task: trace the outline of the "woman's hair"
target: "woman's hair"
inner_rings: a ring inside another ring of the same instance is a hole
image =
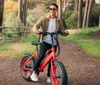
[[[58,9],[58,5],[54,3],[51,3],[50,6],[52,5],[56,6],[57,10]]]

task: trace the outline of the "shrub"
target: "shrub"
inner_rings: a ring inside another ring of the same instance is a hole
[[[19,41],[22,43],[29,42],[31,43],[33,41],[37,41],[38,37],[37,39],[37,36],[32,33],[31,33],[26,37],[28,38],[23,38]]]
[[[98,26],[99,25],[99,21],[100,11],[100,5],[99,4],[95,4],[93,8],[92,9],[91,22],[91,26]]]
[[[63,19],[68,19],[73,12],[72,10],[67,10],[65,11],[64,11],[63,15]]]
[[[36,23],[39,18],[45,15],[46,15],[47,12],[44,6],[45,5],[39,5],[41,6],[37,6],[35,9],[31,10],[28,11],[27,22],[27,26],[33,26],[34,24],[35,23]],[[38,11],[37,12],[37,10],[38,10]]]
[[[13,37],[11,33],[10,33],[6,35],[9,39],[10,38]]]
[[[71,10],[67,10],[69,11],[64,12],[64,16],[65,24],[69,30],[71,28],[76,28],[77,24],[77,23],[76,19],[77,21],[76,13]]]
[[[10,13],[5,17],[5,21],[4,22],[5,26],[10,27],[14,27],[16,28],[8,28],[7,27],[6,32],[11,32],[9,33],[14,32],[15,32],[19,29],[17,27],[20,26],[21,30],[23,25],[21,22],[18,18],[16,14],[12,12]]]

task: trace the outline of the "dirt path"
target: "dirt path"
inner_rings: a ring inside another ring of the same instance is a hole
[[[69,85],[100,85],[100,59],[97,59],[93,57],[89,56],[83,51],[82,50],[78,45],[71,41],[66,41],[60,40],[61,46],[61,50],[60,59],[64,64],[66,68],[68,73]],[[21,59],[13,60],[2,58],[0,58],[0,85],[47,85],[46,80],[47,76],[46,78],[46,70],[45,72],[40,74],[39,77],[39,81],[38,83],[28,82],[23,79],[20,74],[20,63]]]

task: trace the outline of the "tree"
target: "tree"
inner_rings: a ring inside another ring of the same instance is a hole
[[[26,21],[27,13],[27,0],[24,0],[23,3],[23,21],[24,25],[26,25]]]
[[[78,12],[78,8],[79,0],[75,0],[75,12]]]
[[[18,17],[21,21],[22,20],[21,17],[21,12],[22,12],[21,8],[22,4],[21,0],[18,0]]]
[[[76,10],[78,10],[78,16],[77,19],[78,17],[77,21],[78,19],[77,23],[77,27],[80,28],[82,27],[82,5],[83,1],[81,0],[77,0],[77,3],[80,5],[76,5],[79,7],[76,7]]]
[[[18,0],[19,7],[18,8],[18,16],[22,23],[24,23],[24,27],[26,25],[26,21],[27,13],[27,0]]]
[[[89,0],[86,0],[85,8],[84,13],[83,24],[83,28],[86,27],[87,15],[88,10]]]
[[[99,28],[100,26],[100,15],[99,17]]]
[[[69,0],[63,0],[63,11],[65,11],[67,2]]]
[[[58,18],[61,19],[62,19],[62,0],[56,0],[58,7]]]
[[[90,24],[90,19],[91,13],[92,5],[94,1],[95,0],[86,0],[86,4],[84,13],[83,26],[84,27],[88,27]]]
[[[3,21],[3,17],[4,5],[4,0],[0,0],[0,26],[2,26]],[[2,32],[2,28],[0,28],[0,32]]]
[[[91,12],[92,6],[94,0],[89,0],[89,3],[87,15],[86,27],[89,27],[90,23]]]

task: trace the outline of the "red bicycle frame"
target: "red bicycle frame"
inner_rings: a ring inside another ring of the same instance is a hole
[[[46,59],[45,61],[42,62],[42,64],[40,65],[39,70],[41,73],[45,67],[50,61],[57,60],[58,58],[56,57],[55,50],[53,46],[51,49],[48,50],[46,53],[45,56],[47,56],[47,54],[49,54],[49,56]],[[52,52],[50,53],[50,51]],[[50,53],[50,54],[49,53]],[[51,65],[52,65],[52,64]],[[52,66],[51,67],[52,67]]]
[[[43,70],[50,61],[51,61],[51,67],[52,77],[53,85],[57,85],[57,81],[56,81],[55,77],[54,73],[55,75],[54,71],[55,72],[54,70],[56,69],[53,65],[52,61],[57,60],[59,59],[56,57],[56,55],[54,47],[53,47],[47,51],[45,55],[46,57],[47,53],[48,55],[50,51],[51,51],[50,55],[47,57],[45,61],[43,61],[39,68],[40,73],[42,70],[43,72]]]
[[[45,54],[46,57],[49,54],[49,56],[46,58],[46,60],[42,62],[42,64],[40,65],[39,70],[41,73],[45,67],[50,61],[57,60],[58,58],[56,57],[56,54],[55,54],[55,48],[53,47],[51,49],[47,50],[47,52]],[[25,70],[29,70],[32,71],[32,69],[31,68],[27,68],[25,66],[28,63],[29,60],[33,58],[36,59],[38,57],[38,50],[36,50],[36,52],[29,59],[27,59],[27,61],[24,64],[23,66],[24,66],[24,68]],[[52,68],[52,64],[51,64],[51,68]],[[51,52],[51,53],[50,52]],[[49,53],[50,53],[50,54]]]

